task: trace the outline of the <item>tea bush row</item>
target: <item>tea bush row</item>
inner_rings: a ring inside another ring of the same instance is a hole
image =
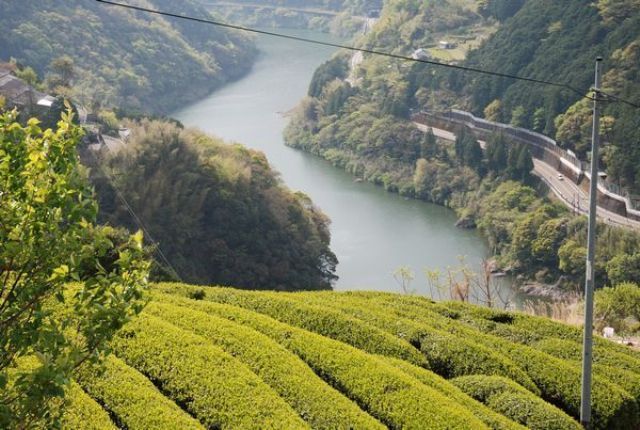
[[[268,337],[250,328],[222,318],[191,309],[154,301],[146,307],[145,312],[158,317],[178,327],[192,332],[205,338],[246,365],[281,396],[313,428],[322,429],[381,429],[385,427],[363,411],[351,401],[325,383],[298,357]]]

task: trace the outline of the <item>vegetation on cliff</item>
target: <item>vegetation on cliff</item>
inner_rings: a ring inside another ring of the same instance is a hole
[[[134,12],[93,1],[67,0],[48,0],[41,2],[3,1],[0,5],[0,60],[8,61],[12,56],[20,63],[31,67],[41,76],[45,76],[47,85],[54,91],[61,87],[70,87],[73,98],[97,113],[103,107],[150,113],[167,113],[189,101],[202,97],[231,79],[239,77],[249,69],[255,55],[255,48],[247,35],[213,27],[193,26],[181,20]],[[190,0],[178,2],[167,0],[142,0],[136,5],[204,18],[211,17],[207,10]]]
[[[126,200],[182,279],[195,283],[216,283],[256,289],[329,289],[333,280],[337,259],[330,249],[329,219],[302,193],[293,193],[286,189],[262,153],[248,149],[238,144],[228,144],[195,130],[185,130],[172,123],[144,120],[130,125],[131,136],[123,148],[113,153],[103,153],[103,158],[94,161],[93,178],[100,205],[100,219],[111,224],[136,229],[140,221],[133,218],[122,198]]]

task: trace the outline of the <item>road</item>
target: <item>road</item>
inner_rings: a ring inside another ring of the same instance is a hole
[[[569,179],[564,178],[560,179],[560,172],[550,165],[538,159],[533,159],[534,163],[534,168],[533,173],[542,179],[547,185],[557,198],[575,213],[580,213],[586,215],[588,211],[589,201],[588,195],[579,186]],[[633,229],[640,229],[640,221],[631,220],[623,216],[600,207],[597,207],[597,216],[601,221],[610,225],[620,226]],[[424,132],[431,128],[435,136],[444,140],[455,141],[456,135],[449,131],[437,128],[429,127],[423,124],[414,122],[417,128]],[[485,142],[480,141],[480,145],[484,148]]]

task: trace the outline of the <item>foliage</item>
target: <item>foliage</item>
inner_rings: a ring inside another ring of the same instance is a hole
[[[114,341],[114,350],[123,360],[157,382],[163,392],[168,394],[187,411],[196,418],[207,428],[245,429],[309,428],[279,396],[251,371],[230,355],[201,337],[177,328],[152,316],[142,314],[139,318],[127,324]]]
[[[491,410],[479,402],[468,396],[451,382],[446,380],[434,373],[397,359],[387,358],[386,361],[422,383],[438,390],[443,394],[457,402],[473,412],[473,414],[491,428],[496,430],[507,429],[517,429],[522,428],[515,423],[504,416]]]
[[[577,422],[561,411],[537,397],[530,392],[508,379],[496,376],[475,375],[456,378],[450,381],[473,398],[482,402],[495,411],[501,413],[531,429],[545,430],[558,429],[567,429],[578,430],[582,428]]]
[[[293,193],[284,187],[262,153],[236,145],[229,145],[195,130],[183,130],[176,125],[164,122],[143,120],[139,123],[130,123],[131,135],[125,147],[115,153],[105,154],[106,160],[97,160],[103,167],[95,167],[93,180],[100,202],[102,220],[132,228],[138,225],[118,196],[123,195],[183,280],[198,283],[217,283],[257,289],[328,289],[335,278],[336,257],[329,248],[329,219],[302,193]]]
[[[52,0],[42,3],[13,1],[0,3],[0,26],[4,30],[0,36],[0,61],[15,57],[21,63],[31,66],[41,76],[46,76],[46,81],[52,90],[74,98],[96,112],[103,107],[122,107],[128,110],[156,113],[166,113],[217,88],[227,81],[240,76],[249,69],[255,54],[255,48],[248,37],[240,33],[207,26],[193,26],[183,21],[130,11],[93,1],[69,0]],[[212,17],[203,7],[192,1],[147,0],[144,6],[176,13],[205,18]]]
[[[92,430],[116,430],[117,428],[112,422],[107,412],[101,408],[101,406],[90,397],[79,387],[77,383],[71,383],[68,387],[65,393],[65,407],[61,419],[61,430],[77,430],[81,429]]]
[[[72,370],[84,361],[96,361],[107,348],[106,342],[132,316],[141,310],[148,267],[143,254],[141,233],[128,237],[116,248],[110,237],[112,229],[94,226],[97,208],[79,165],[76,150],[82,131],[72,124],[70,111],[63,115],[56,131],[40,129],[35,118],[24,127],[16,122],[16,111],[4,113],[0,118],[0,181],[3,185],[0,195],[0,276],[0,426],[6,428],[28,428],[50,424],[56,419],[56,413],[49,408],[51,398],[62,396]],[[8,387],[7,374],[18,358],[36,355],[37,365],[18,371],[17,379]],[[69,281],[77,281],[75,285],[65,286]]]
[[[166,303],[152,303],[144,310],[175,325],[180,328],[191,331],[206,338],[242,362],[275,390],[313,428],[351,428],[374,429],[383,426],[367,415],[345,397],[330,387],[310,370],[303,361],[268,337],[252,329],[231,321],[202,312],[188,309],[189,301],[174,300],[177,306]],[[159,300],[172,301],[165,296]]]
[[[370,414],[389,427],[396,428],[423,428],[425,422],[429,422],[432,428],[466,428],[470,425],[478,429],[487,428],[467,410],[433,389],[425,386],[378,358],[340,342],[281,323],[262,315],[232,306],[200,301],[195,303],[195,309],[200,310],[240,322],[270,337],[300,357],[319,375],[350,398]]]
[[[601,323],[601,325],[607,325],[613,327],[619,332],[626,333],[640,330],[640,288],[637,284],[631,283],[622,283],[612,287],[598,290],[595,295],[596,310],[595,311],[596,317]]]
[[[120,428],[170,430],[201,430],[205,428],[162,394],[145,376],[123,363],[120,359],[111,356],[106,359],[103,370],[88,366],[83,366],[76,374],[76,379],[85,390],[111,413]]]
[[[205,300],[212,300],[245,308],[271,317],[282,322],[305,329],[336,340],[346,343],[370,353],[393,356],[420,365],[424,364],[424,358],[409,344],[383,331],[335,311],[321,307],[299,303],[278,293],[261,293],[224,288],[207,288]]]

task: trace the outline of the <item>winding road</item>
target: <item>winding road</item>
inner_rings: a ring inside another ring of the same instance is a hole
[[[550,165],[538,159],[533,159],[534,165],[533,173],[541,179],[561,202],[576,214],[580,213],[587,216],[589,205],[589,198],[587,193],[571,180],[565,178],[560,172]],[[640,221],[635,221],[601,207],[597,207],[597,218],[606,224],[624,227],[632,229],[640,229]],[[419,129],[424,132],[431,128],[435,136],[441,139],[451,141],[455,141],[456,135],[449,131],[442,129],[430,127],[422,123],[414,122],[415,126]],[[485,142],[479,141],[484,150]]]

